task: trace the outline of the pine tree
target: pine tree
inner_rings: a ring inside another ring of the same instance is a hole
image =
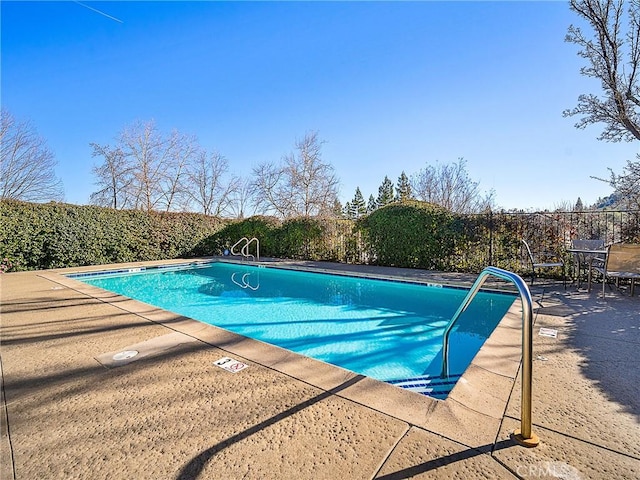
[[[354,214],[354,218],[358,218],[366,214],[366,204],[363,196],[358,186],[357,188],[354,197],[351,203],[351,207]]]
[[[396,200],[401,202],[409,200],[413,198],[410,181],[404,171],[403,171],[398,179],[396,188],[397,190],[396,196]]]
[[[355,217],[355,213],[353,210],[350,202],[346,202],[346,203],[343,210],[343,216],[348,219],[354,219]]]
[[[575,211],[579,212],[584,210],[583,202],[582,201],[580,197],[579,196],[574,207],[574,211]]]
[[[386,175],[383,182],[379,188],[377,200],[376,199],[378,208],[382,207],[394,201],[394,188],[392,183]]]
[[[369,214],[376,210],[378,208],[376,200],[374,196],[370,195],[368,200],[367,209],[367,214]]]

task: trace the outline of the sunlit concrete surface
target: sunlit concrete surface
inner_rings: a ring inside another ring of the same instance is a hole
[[[533,430],[542,440],[536,448],[523,448],[511,439],[512,432],[520,426],[520,373],[521,309],[517,300],[445,402],[410,392],[107,292],[64,277],[61,273],[111,268],[104,266],[1,275],[1,329],[2,405],[0,477],[21,479],[48,478],[115,479],[316,479],[491,478],[640,479],[640,378],[637,355],[640,350],[640,296],[609,289],[603,301],[598,288],[591,292],[537,280],[532,290],[534,299]],[[288,261],[286,266],[340,270],[358,274],[394,276],[426,282],[470,286],[476,277],[427,271]],[[213,364],[222,357],[233,357],[249,367],[233,374]],[[114,360],[115,353],[137,351],[136,357]],[[538,335],[541,327],[557,331],[556,338]]]

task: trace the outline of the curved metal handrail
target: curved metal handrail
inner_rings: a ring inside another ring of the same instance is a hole
[[[247,237],[243,237],[239,240],[231,247],[230,252],[233,255],[240,256],[240,255],[246,258],[251,257],[255,261],[259,261],[259,240],[255,237],[248,239]],[[254,242],[256,243],[256,256],[249,253],[249,245]],[[235,247],[236,247],[243,242],[245,242],[241,249],[239,253],[235,251]]]
[[[249,241],[247,237],[243,237],[239,240],[231,247],[230,252],[233,255],[243,255],[241,249],[241,253],[238,253],[234,251],[235,247],[237,246],[244,241],[248,243],[248,241]]]
[[[247,242],[242,249],[242,252],[244,256],[248,257],[250,256],[255,260],[259,261],[259,240],[255,237],[254,237],[247,241]],[[255,242],[256,244],[256,254],[255,258],[252,254],[249,253],[249,246]]]
[[[532,387],[532,332],[533,328],[532,303],[531,295],[528,287],[522,278],[515,273],[495,267],[489,266],[480,273],[464,300],[445,328],[443,339],[442,362],[442,377],[449,377],[448,364],[449,336],[454,324],[461,314],[465,311],[488,277],[491,275],[513,283],[519,292],[522,303],[522,360],[521,429],[514,432],[514,439],[525,446],[537,446],[540,440],[532,431],[531,407]]]

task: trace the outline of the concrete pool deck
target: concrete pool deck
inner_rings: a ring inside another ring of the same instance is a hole
[[[501,323],[446,401],[438,401],[112,294],[64,277],[61,273],[108,269],[113,265],[70,269],[14,273],[1,275],[0,348],[2,383],[0,478],[165,479],[259,479],[546,478],[640,479],[640,375],[637,361],[640,344],[640,297],[608,290],[605,301],[598,297],[600,288],[590,292],[548,283],[534,285],[533,430],[542,441],[535,449],[517,445],[510,436],[520,423],[520,333],[519,300]],[[470,285],[475,276],[414,270],[289,261],[288,265],[395,276],[433,283]],[[250,366],[233,374],[212,364],[222,357],[232,357]],[[131,349],[141,352],[134,358],[114,362],[113,354]],[[558,331],[556,338],[538,335],[541,326]],[[134,266],[176,262],[145,262]]]

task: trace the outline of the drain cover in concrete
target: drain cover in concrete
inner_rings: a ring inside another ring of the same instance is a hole
[[[101,354],[95,357],[99,363],[108,368],[120,367],[132,362],[151,356],[161,354],[176,348],[197,342],[194,338],[178,332],[168,334],[159,336],[136,344],[125,346],[118,350]]]
[[[113,360],[120,361],[129,359],[135,357],[139,352],[135,350],[126,350],[113,355]]]

